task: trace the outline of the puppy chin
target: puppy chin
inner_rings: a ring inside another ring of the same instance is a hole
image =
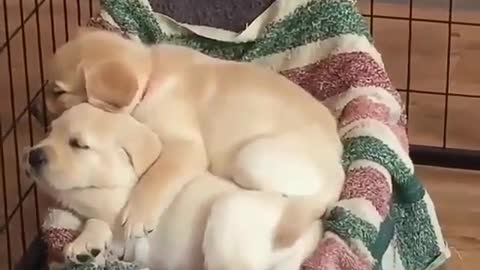
[[[31,181],[36,184],[37,187],[45,193],[48,194],[53,198],[55,198],[57,193],[58,193],[58,190],[42,177],[42,175],[35,172],[30,169],[25,169],[25,173],[28,178]]]
[[[39,185],[45,186],[46,188],[55,192],[56,193],[61,192],[82,191],[99,188],[99,187],[95,186],[83,181],[75,181],[68,177],[56,175],[57,174],[42,173],[44,174],[37,175],[35,182]]]
[[[50,186],[50,184],[46,181],[45,180],[41,173],[34,171],[36,170],[29,169],[25,169],[25,173],[27,177],[33,181],[35,183],[40,186],[44,186],[46,185]]]
[[[42,172],[39,172],[33,169],[29,168],[27,168],[26,170],[25,168],[25,173],[29,179],[30,179],[35,183],[41,188],[49,192],[49,193],[54,192],[54,193],[62,190],[66,190],[76,188],[74,187],[64,187],[62,186],[60,187],[53,182],[48,180],[51,179]]]

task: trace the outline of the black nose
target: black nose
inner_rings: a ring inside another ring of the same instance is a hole
[[[30,151],[28,161],[31,167],[37,169],[46,164],[48,161],[47,157],[44,150],[41,148],[36,148]]]

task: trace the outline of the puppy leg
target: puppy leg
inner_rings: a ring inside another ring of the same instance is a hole
[[[315,129],[311,129],[304,132],[294,132],[273,137],[265,137],[252,141],[239,150],[232,164],[232,177],[237,184],[245,188],[285,194],[289,196],[289,204],[283,214],[282,222],[278,226],[274,241],[277,248],[285,248],[294,244],[304,231],[308,230],[309,226],[323,215],[330,204],[338,200],[342,188],[345,175],[340,160],[341,147],[336,147],[334,142],[327,138]]]
[[[145,173],[132,191],[128,202],[122,213],[122,222],[127,238],[140,238],[144,237],[153,231],[157,226],[161,216],[184,186],[197,176],[203,173],[206,169],[207,165],[206,156],[204,153],[202,145],[193,141],[183,140],[174,141],[167,141],[160,157]]]
[[[315,221],[317,222],[313,222],[308,230],[304,232],[297,242],[291,247],[286,250],[275,250],[273,256],[282,258],[274,266],[271,270],[295,270],[300,268],[306,258],[312,254],[316,247],[319,241],[323,234],[323,229],[322,225],[320,221]]]
[[[86,221],[86,222],[82,232],[74,241],[66,246],[64,250],[64,253],[67,259],[81,263],[83,263],[96,258],[101,260],[101,257],[97,258],[105,249],[112,241],[112,232],[108,224],[102,220],[94,219],[90,219]]]
[[[240,149],[235,158],[231,167],[232,169],[233,180],[239,185],[247,189],[276,192],[288,195],[310,195],[316,193],[320,190],[323,179],[321,172],[313,159],[296,143],[287,140],[290,138],[269,137],[254,140]]]
[[[282,214],[282,207],[286,203],[286,199],[278,195],[254,191],[239,191],[224,195],[215,201],[208,219],[205,231],[203,243],[203,250],[205,258],[205,269],[210,270],[265,270],[269,269],[271,265],[272,243],[272,234],[274,233],[275,227]]]

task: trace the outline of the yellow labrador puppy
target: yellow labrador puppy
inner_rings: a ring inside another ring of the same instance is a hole
[[[142,178],[141,182],[135,187],[123,213],[126,235],[141,237],[155,228],[160,217],[182,187],[207,170],[217,176],[230,179],[244,188],[282,193],[288,196],[300,196],[299,203],[284,214],[297,224],[284,224],[278,239],[278,245],[291,245],[303,230],[323,214],[327,205],[337,200],[344,182],[344,172],[341,164],[342,146],[337,132],[336,121],[328,109],[301,88],[275,72],[249,64],[216,59],[188,48],[169,45],[147,46],[112,33],[98,30],[81,32],[77,37],[59,49],[53,59],[51,80],[54,84],[46,104],[51,112],[58,113],[80,102],[86,101],[108,111],[130,113],[139,121],[145,124],[159,136],[164,145],[163,153]]]
[[[127,243],[130,247],[123,256],[153,270],[160,269],[181,270],[185,269],[232,270],[261,270],[265,269],[284,270],[299,269],[302,261],[312,253],[322,232],[320,221],[312,222],[291,247],[276,248],[272,241],[291,201],[276,193],[242,190],[231,182],[207,173],[200,174],[181,189],[162,217],[155,231],[146,238],[132,240],[128,243],[123,242],[123,233],[118,230],[120,226],[119,214],[141,174],[161,155],[162,146],[155,133],[126,114],[111,114],[85,103],[70,108],[52,123],[51,131],[46,138],[25,154],[26,170],[42,188],[64,205],[86,219],[85,225],[79,237],[65,249],[66,256],[74,259],[78,255],[91,254],[101,256],[103,248],[114,240],[114,244],[121,246],[115,250],[124,250]]]

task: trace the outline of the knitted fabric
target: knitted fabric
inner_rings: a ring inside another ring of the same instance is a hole
[[[95,25],[128,34],[130,38],[140,40],[146,43],[169,43],[191,47],[212,56],[232,60],[251,62],[273,69],[298,84],[328,106],[338,119],[340,133],[345,148],[344,165],[347,175],[345,186],[339,202],[331,209],[325,221],[327,232],[314,253],[304,264],[304,269],[328,270],[361,270],[372,269],[401,270],[434,269],[443,263],[450,255],[442,235],[431,198],[414,174],[414,167],[408,155],[408,144],[404,106],[385,71],[381,56],[372,44],[367,27],[353,0],[277,0],[241,33],[178,23],[169,17],[154,12],[148,0],[102,0],[103,11]]]

